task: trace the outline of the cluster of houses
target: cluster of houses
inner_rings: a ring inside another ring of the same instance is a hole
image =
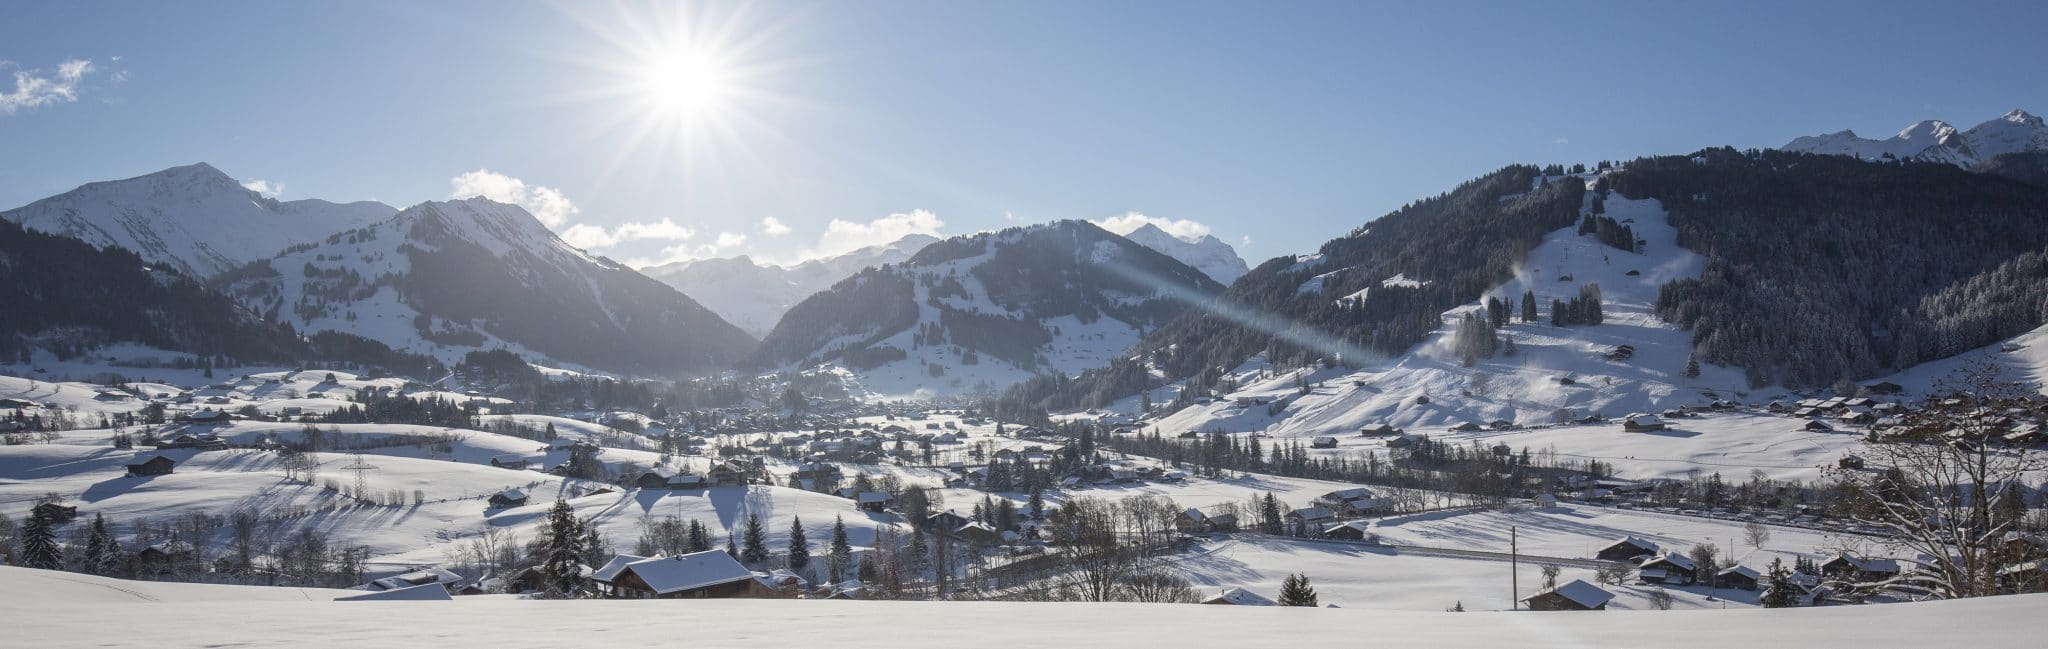
[[[578,572],[592,595],[613,599],[788,598],[801,597],[839,599],[857,598],[869,592],[859,581],[814,585],[808,579],[789,570],[752,571],[720,549],[673,556],[617,555],[600,567],[578,566]],[[514,593],[540,593],[549,590],[546,574],[538,567],[527,567],[503,578],[491,577],[470,581],[451,571],[435,566],[420,566],[402,574],[381,578],[353,588],[368,593],[407,594],[389,599],[431,599],[417,596],[418,589],[430,586],[444,599],[449,595],[471,595],[499,591]],[[385,597],[360,596],[347,599],[371,600]]]

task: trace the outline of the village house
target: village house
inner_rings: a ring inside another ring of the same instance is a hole
[[[1370,425],[1362,427],[1360,431],[1360,436],[1371,437],[1389,436],[1399,434],[1400,431],[1388,424],[1380,423],[1381,424]]]
[[[529,467],[530,463],[527,459],[516,454],[504,454],[495,456],[489,459],[490,465],[494,467],[515,470],[525,470]]]
[[[1207,605],[1264,606],[1277,606],[1276,602],[1268,598],[1238,587],[1227,588],[1216,594],[1204,598],[1200,603]]]
[[[127,474],[133,476],[156,476],[172,474],[176,461],[164,455],[158,454],[150,454],[148,455],[140,456],[126,464]]]
[[[629,554],[618,554],[601,566],[592,570],[589,577],[592,589],[600,596],[610,598],[619,596],[612,584],[620,572],[628,565],[661,556],[651,557]]]
[[[1328,528],[1322,531],[1321,538],[1368,542],[1377,544],[1380,539],[1379,535],[1370,531],[1371,525],[1370,521],[1352,521]]]
[[[1285,522],[1293,535],[1298,536],[1311,536],[1334,525],[1336,521],[1335,513],[1330,509],[1323,507],[1310,507],[1292,510],[1285,515]]]
[[[1697,579],[1697,564],[1688,556],[1673,552],[1663,552],[1639,564],[1638,578],[1647,583],[1675,585],[1686,585],[1694,583]]]
[[[1761,574],[1756,570],[1746,566],[1736,565],[1719,571],[1714,577],[1713,586],[1720,588],[1727,588],[1754,591],[1758,589],[1761,579]]]
[[[201,434],[182,433],[160,440],[155,447],[159,449],[198,449],[203,451],[214,450],[223,450],[228,448],[228,443],[217,435],[209,432]]]
[[[51,502],[35,505],[31,510],[31,516],[41,516],[53,524],[61,524],[71,522],[77,518],[78,508],[74,506],[69,506]]]
[[[853,495],[857,509],[868,512],[881,513],[894,506],[894,498],[891,494],[884,492],[861,492]]]
[[[1369,489],[1360,487],[1340,490],[1323,494],[1312,501],[1313,505],[1329,509],[1339,515],[1366,515],[1380,511],[1383,507],[1383,502]]]
[[[492,495],[488,500],[488,506],[493,509],[522,506],[528,502],[528,494],[521,489],[511,488]]]
[[[1610,561],[1625,561],[1632,562],[1639,558],[1655,554],[1660,550],[1656,544],[1636,537],[1630,536],[1621,539],[1601,549],[1595,553],[1595,558]]]
[[[465,581],[460,575],[437,566],[417,566],[410,571],[399,575],[377,579],[363,585],[355,587],[354,590],[379,591],[389,591],[429,584],[440,585],[451,593],[464,589]]]
[[[1533,611],[1580,611],[1605,610],[1607,605],[1615,596],[1611,593],[1584,581],[1575,579],[1570,582],[1540,592],[1522,600]]]
[[[1899,562],[1893,559],[1867,558],[1851,554],[1843,553],[1821,564],[1820,568],[1823,575],[1830,578],[1862,583],[1882,581],[1897,577],[1901,572]]]
[[[614,597],[636,599],[672,599],[746,597],[761,594],[752,572],[722,550],[712,550],[671,557],[661,557],[630,563],[620,568],[611,581]]]
[[[223,423],[231,420],[230,414],[222,410],[208,409],[202,409],[178,414],[174,417],[174,421],[181,423],[204,424],[212,424]],[[227,399],[216,397],[223,404],[227,403]]]
[[[1331,436],[1316,436],[1311,441],[1311,448],[1324,449],[1336,448],[1338,445],[1338,438]]]
[[[1646,432],[1667,430],[1667,424],[1656,415],[1648,414],[1632,414],[1623,419],[1623,431],[1628,432]]]

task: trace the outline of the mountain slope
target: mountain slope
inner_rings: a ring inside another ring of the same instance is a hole
[[[381,223],[331,236],[319,244],[296,247],[279,256],[224,275],[216,282],[267,316],[291,323],[303,331],[349,331],[404,349],[452,360],[469,350],[508,347],[535,360],[614,371],[650,374],[703,372],[722,368],[752,347],[753,339],[684,295],[611,260],[590,256],[568,245],[522,208],[481,199],[416,204]]]
[[[902,264],[865,270],[794,306],[744,365],[755,370],[835,364],[852,371],[872,394],[904,395],[926,388],[941,394],[993,389],[1043,372],[1070,374],[1121,356],[1143,333],[1182,313],[1188,300],[1214,294],[1222,287],[1193,268],[1084,221],[1066,221],[955,238],[930,245]]]
[[[1229,244],[1223,242],[1212,235],[1204,235],[1192,241],[1169,234],[1152,223],[1145,223],[1134,230],[1120,234],[1138,244],[1162,253],[1195,268],[1219,283],[1227,286],[1250,270],[1246,263]]]
[[[1977,166],[2005,154],[2048,151],[2048,127],[2040,117],[2016,109],[1997,119],[1987,121],[1965,131],[1939,120],[1925,120],[1907,127],[1892,137],[1880,140],[1863,138],[1848,130],[1824,135],[1799,137],[1779,148],[1786,151],[1850,156],[1871,160],[1884,159],[1915,160],[1946,163],[1968,168]]]
[[[39,349],[63,360],[78,358],[97,359],[108,346],[130,343],[144,345],[150,357],[188,367],[216,360],[233,364],[325,360],[359,363],[425,376],[435,369],[429,359],[393,352],[385,346],[347,334],[329,333],[301,339],[291,328],[267,322],[233,300],[175,271],[149,266],[134,253],[118,247],[101,249],[76,239],[27,230],[14,223],[0,221],[0,303],[8,306],[0,311],[0,366],[34,356]]]
[[[808,296],[823,290],[865,268],[903,262],[938,238],[914,233],[892,243],[867,247],[840,255],[784,266],[760,263],[745,256],[684,261],[641,269],[642,273],[678,289],[754,336],[765,336],[789,309]]]
[[[148,262],[165,264],[187,275],[203,279],[277,253],[287,247],[391,217],[396,209],[373,201],[339,204],[318,200],[281,201],[265,198],[204,162],[122,180],[96,182],[0,214],[1,219],[21,224],[30,229],[75,238],[99,248],[119,246],[135,252]]]

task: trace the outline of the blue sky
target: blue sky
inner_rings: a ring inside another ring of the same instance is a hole
[[[1925,117],[1969,126],[2017,107],[2048,113],[2048,90],[2036,68],[2048,57],[2048,5],[2036,2],[1934,3],[1096,3],[884,2],[620,5],[453,2],[0,3],[0,120],[0,209],[81,185],[198,161],[281,190],[280,198],[377,199],[400,207],[462,191],[492,193],[547,207],[557,230],[601,253],[633,262],[742,253],[780,262],[921,230],[952,234],[1062,218],[1104,219],[1135,212],[1215,233],[1252,261],[1306,250],[1394,208],[1510,162],[1588,162],[1717,146],[1775,146],[1795,136],[1846,129],[1881,137]],[[644,96],[650,47],[692,52],[721,79],[717,100],[679,110]]]

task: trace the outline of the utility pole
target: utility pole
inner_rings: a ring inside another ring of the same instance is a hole
[[[1511,526],[1511,610],[1519,610],[1518,561],[1518,530],[1517,526]]]
[[[342,467],[343,470],[352,471],[355,475],[354,485],[357,499],[367,499],[367,472],[380,468],[367,463],[361,453],[354,453],[352,464]]]

